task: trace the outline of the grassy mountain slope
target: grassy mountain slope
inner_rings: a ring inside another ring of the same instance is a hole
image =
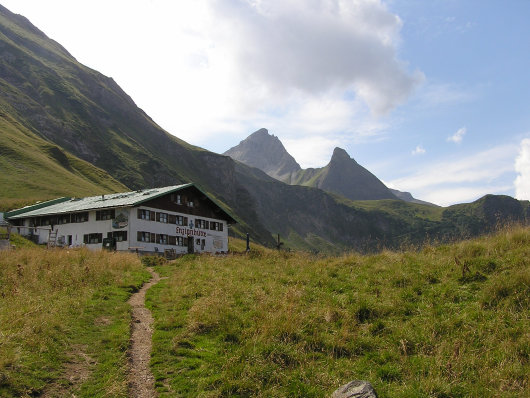
[[[39,247],[24,248],[18,242],[16,251],[0,251],[0,366],[0,397],[127,397],[127,352],[131,318],[128,297],[151,277],[135,255],[102,251],[96,253],[85,250],[46,250]]]
[[[128,188],[117,181],[104,171],[66,152],[56,145],[44,140],[22,126],[3,111],[3,104],[0,104],[0,129],[1,133],[0,148],[0,207],[12,206],[20,201],[31,202],[37,200],[43,200],[65,195],[76,196],[85,196],[107,192],[120,192]]]
[[[106,171],[131,189],[169,185],[192,181],[199,185],[208,193],[227,204],[239,217],[239,230],[252,232],[254,236],[264,242],[272,242],[270,235],[260,224],[256,215],[249,206],[237,206],[239,202],[249,202],[245,189],[232,180],[233,162],[229,158],[214,154],[192,146],[165,132],[151,120],[113,80],[80,64],[60,45],[47,37],[22,16],[14,15],[0,5],[0,82],[4,88],[0,93],[0,102],[11,117],[31,132]]]
[[[147,292],[147,304],[155,315],[152,366],[160,397],[234,396],[273,397],[327,397],[342,384],[354,379],[369,380],[381,398],[441,397],[527,397],[530,370],[528,336],[528,312],[530,308],[530,230],[513,227],[489,237],[442,246],[427,246],[420,250],[394,252],[390,251],[368,256],[353,254],[332,259],[256,248],[250,255],[224,258],[185,257],[168,266],[157,267],[160,274],[169,277]]]
[[[527,397],[529,377],[528,313],[530,309],[530,229],[510,228],[491,236],[447,245],[427,246],[420,250],[385,252],[367,256],[352,254],[335,258],[272,250],[253,245],[250,254],[221,257],[187,256],[157,269],[165,278],[147,292],[146,301],[154,316],[153,354],[151,365],[160,397],[239,396],[286,397],[324,397],[350,379],[370,379],[380,398],[442,397]],[[0,251],[0,397],[29,396],[127,397],[127,351],[131,318],[127,297],[150,277],[135,255],[82,250],[52,251],[18,245],[16,251]],[[244,250],[244,242],[231,240],[231,249]]]

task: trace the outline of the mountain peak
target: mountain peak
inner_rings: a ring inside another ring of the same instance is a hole
[[[270,176],[279,180],[290,180],[292,174],[298,172],[301,168],[292,156],[288,153],[278,137],[270,134],[267,129],[261,128],[253,133],[234,147],[225,152],[224,155],[228,155],[234,159],[253,167],[259,168]]]
[[[274,137],[274,135],[269,135],[269,133],[267,129],[265,128],[260,128],[260,129],[251,134],[247,139],[254,136],[256,137],[260,136],[261,137],[271,136]]]
[[[343,149],[339,147],[335,147],[330,162],[344,162],[344,161],[357,163],[354,159],[350,157],[348,153]]]

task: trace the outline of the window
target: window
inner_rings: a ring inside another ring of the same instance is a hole
[[[168,244],[168,235],[164,234],[156,234],[156,243],[163,244]]]
[[[71,215],[71,222],[76,223],[87,222],[89,218],[88,212],[82,212],[78,213],[75,213]]]
[[[201,219],[197,219],[196,218],[195,223],[196,228],[207,229],[209,229],[209,222],[206,220]]]
[[[214,221],[210,222],[210,229],[212,230],[219,231],[223,231],[223,223],[221,222],[212,222]]]
[[[57,224],[61,225],[62,224],[66,224],[70,223],[70,214],[64,214],[66,215],[61,215],[57,216]]]
[[[177,236],[176,239],[176,244],[179,246],[184,246],[184,247],[188,245],[188,243],[187,238],[181,237],[182,236]]]
[[[143,209],[138,209],[138,219],[149,220],[151,221],[155,221],[155,212],[149,210]]]
[[[168,223],[168,214],[166,213],[157,212],[156,215],[156,220],[163,223]]]
[[[194,202],[192,201],[188,201],[187,204],[188,207],[193,208],[194,206]]]
[[[107,235],[108,238],[112,238],[116,239],[117,242],[126,241],[127,241],[127,231],[116,231],[112,232],[108,232]]]
[[[168,244],[171,245],[175,246],[177,244],[177,240],[176,238],[178,237],[174,236],[168,236]]]
[[[85,234],[83,237],[83,242],[86,244],[93,244],[102,243],[103,238],[103,234],[101,233],[94,233],[90,234]]]
[[[137,234],[137,241],[142,242],[151,243],[155,243],[155,234],[153,233],[142,231],[138,231]]]
[[[176,216],[176,224],[182,226],[187,226],[188,224],[188,218],[186,217],[180,216]]]
[[[201,250],[204,250],[205,248],[205,239],[202,239],[201,242]]]
[[[181,195],[177,194],[171,194],[171,201],[179,205],[183,204],[182,203],[182,199]]]
[[[106,209],[108,210],[104,210],[96,211],[96,221],[103,220],[110,220],[115,218],[115,209]]]

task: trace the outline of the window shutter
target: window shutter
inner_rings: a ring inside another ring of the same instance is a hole
[[[223,224],[221,221],[219,224],[219,231],[223,231]]]
[[[183,241],[183,246],[188,246],[188,238],[184,238]]]
[[[149,211],[150,220],[153,221],[155,221],[155,212],[153,211]]]
[[[138,209],[137,212],[137,218],[140,219],[141,219],[142,214],[142,210],[140,209]]]
[[[96,221],[102,220],[101,219],[101,211],[96,211]]]
[[[169,214],[168,217],[168,223],[172,224],[176,224],[176,216],[174,215]]]
[[[183,226],[188,226],[188,219],[187,217],[183,217]]]
[[[155,243],[156,242],[155,237],[156,236],[155,233],[150,233],[150,241],[151,243]]]
[[[168,241],[169,245],[176,245],[176,236],[169,236],[169,237]]]
[[[137,240],[138,242],[142,241],[142,233],[141,231],[137,231]]]
[[[156,221],[160,222],[158,221],[160,221],[160,217],[161,213],[157,212],[156,213]]]

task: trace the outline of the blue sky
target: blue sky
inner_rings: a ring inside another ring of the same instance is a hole
[[[303,167],[325,166],[335,146],[341,147],[391,187],[411,192],[415,197],[443,205],[475,200],[486,193],[505,194],[530,200],[530,18],[530,0],[493,1],[303,0],[201,0],[176,2],[160,0],[69,1],[65,0],[1,0],[2,5],[27,17],[44,32],[67,48],[79,61],[115,79],[149,115],[167,131],[191,143],[221,153],[263,126],[279,138]]]

